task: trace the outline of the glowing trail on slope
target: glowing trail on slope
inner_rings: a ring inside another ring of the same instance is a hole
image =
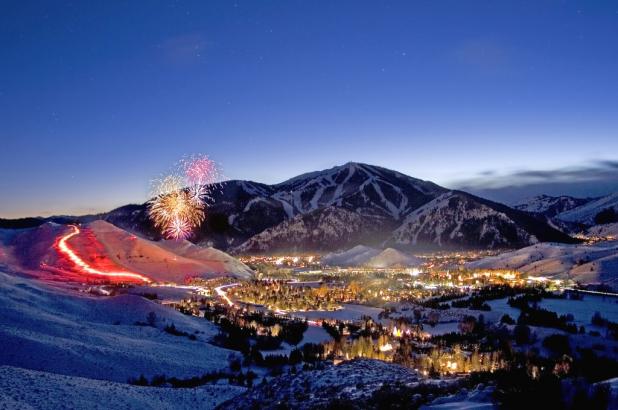
[[[67,243],[70,238],[79,234],[81,230],[75,225],[71,225],[72,232],[62,237],[58,242],[58,250],[69,259],[84,272],[94,275],[116,278],[127,278],[136,279],[148,283],[152,281],[148,278],[136,273],[123,271],[113,272],[104,272],[92,267],[85,261],[79,257]]]

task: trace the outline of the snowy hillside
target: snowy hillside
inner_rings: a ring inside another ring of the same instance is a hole
[[[345,248],[349,243],[376,243],[384,235],[379,227],[389,226],[389,221],[376,217],[364,217],[358,213],[335,207],[330,207],[323,210],[317,210],[311,213],[298,215],[256,235],[238,247],[233,250],[237,253],[255,253],[281,251],[326,250]]]
[[[559,241],[572,241],[568,236],[550,227],[542,221],[537,219],[526,213],[458,191],[452,191],[446,193],[417,209],[404,220],[400,227],[395,230],[392,237],[392,242],[399,245],[407,245],[432,244],[439,247],[446,246],[483,246],[488,248],[511,247],[524,246],[542,241],[554,240]]]
[[[349,250],[325,255],[322,259],[322,263],[329,266],[338,266],[342,267],[359,266],[364,266],[376,268],[386,268],[396,266],[416,266],[420,264],[421,260],[411,255],[405,254],[393,248],[388,248],[384,250],[380,250],[362,245],[357,245]]]
[[[369,260],[380,253],[380,250],[362,245],[358,245],[345,251],[330,253],[323,256],[321,260],[323,264],[330,266],[338,266],[342,267],[355,266],[360,266],[365,264]]]
[[[538,244],[510,252],[468,263],[467,267],[474,269],[514,269],[533,276],[542,276],[559,279],[569,279],[583,283],[602,283],[618,288],[618,242],[608,242],[591,245],[570,245],[550,243]]]
[[[146,387],[133,386],[125,383],[111,382],[30,370],[8,366],[0,366],[0,408],[6,410],[35,409],[40,410],[100,408],[118,409],[122,408],[139,410],[144,409],[214,409],[218,404],[246,391],[242,387],[226,385],[206,385],[199,388],[181,389]]]
[[[514,205],[514,208],[523,211],[534,213],[539,213],[551,218],[557,215],[588,203],[594,200],[593,198],[577,198],[569,196],[558,196],[541,195],[526,199]]]
[[[207,343],[218,331],[210,322],[188,316],[138,296],[124,295],[108,298],[96,298],[66,290],[52,288],[35,280],[0,273],[0,338],[2,345],[0,352],[0,364],[67,375],[114,381],[124,383],[130,378],[143,374],[149,377],[159,374],[180,377],[190,377],[226,367],[229,351]],[[196,335],[196,340],[171,335],[161,330],[164,326],[172,323],[180,330]],[[156,315],[155,327],[136,325],[136,322],[144,322],[151,311]]]
[[[397,365],[376,360],[364,359],[358,359],[342,363],[336,366],[330,366],[323,370],[304,371],[294,375],[285,375],[274,379],[270,384],[256,387],[222,405],[221,409],[250,409],[254,403],[259,403],[261,409],[275,409],[280,408],[283,401],[287,408],[302,409],[312,409],[327,408],[327,404],[336,399],[347,400],[356,402],[360,408],[364,408],[362,400],[367,398],[384,385],[417,386],[420,382],[417,373],[410,369]]]
[[[140,274],[155,281],[165,281],[181,283],[189,276],[211,277],[222,275],[250,278],[253,273],[247,266],[223,252],[210,248],[203,248],[185,241],[166,241],[154,242],[133,235],[105,221],[97,220],[80,228],[80,233],[70,238],[66,243],[76,255],[92,266],[103,271],[126,271]],[[71,260],[61,253],[58,246],[58,239],[71,232],[72,227],[48,223],[38,227],[16,232],[10,240],[6,240],[4,245],[6,264],[13,267],[13,271],[24,271],[38,277],[53,279],[55,275],[61,275],[73,280],[83,280],[92,279],[87,275],[83,275]]]
[[[377,268],[402,267],[408,267],[417,266],[422,263],[422,259],[404,253],[392,248],[387,248],[377,255],[368,260],[365,264],[369,267]]]
[[[611,208],[618,212],[618,193],[614,193],[592,201],[568,211],[559,214],[556,216],[560,219],[571,222],[577,222],[589,225],[595,225],[595,217],[602,211],[606,209]]]
[[[585,233],[588,236],[598,237],[610,239],[618,239],[618,223],[612,223],[608,224],[596,225],[586,230]]]

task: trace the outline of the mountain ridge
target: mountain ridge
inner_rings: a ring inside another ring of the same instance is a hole
[[[418,209],[448,193],[458,192],[457,196],[469,202],[469,207],[483,206],[497,218],[485,220],[486,228],[492,231],[499,231],[502,238],[496,241],[480,240],[483,236],[473,235],[465,240],[435,241],[435,235],[429,235],[423,241],[425,245],[480,247],[527,245],[537,241],[554,240],[569,242],[573,239],[556,231],[542,218],[459,191],[451,191],[432,182],[419,179],[383,167],[355,162],[348,163],[328,169],[305,173],[276,184],[271,185],[250,181],[232,180],[219,183],[211,189],[206,220],[191,239],[195,243],[241,253],[293,251],[330,251],[346,249],[358,244],[382,247],[391,244],[403,247],[424,245],[417,240],[413,243],[394,239],[393,234]],[[150,239],[162,239],[148,217],[147,204],[125,205],[95,217]],[[522,232],[507,235],[505,226],[496,215],[505,213],[513,215],[509,229]],[[459,213],[459,217],[466,218],[466,226],[477,224],[474,213],[467,215]],[[91,220],[93,216],[74,218],[83,222]],[[446,213],[440,217],[455,218],[456,214]],[[502,227],[491,226],[495,223]]]

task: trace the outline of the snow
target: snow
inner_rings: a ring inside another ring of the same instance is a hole
[[[526,199],[514,205],[514,208],[522,211],[545,214],[548,216],[552,217],[559,213],[569,211],[575,208],[583,205],[593,200],[590,198],[577,198],[569,196],[559,196],[557,197],[545,195],[541,195]]]
[[[148,377],[158,374],[179,377],[192,377],[213,370],[226,368],[229,351],[207,343],[217,332],[216,327],[208,321],[188,316],[138,296],[128,295],[107,298],[93,297],[26,278],[20,278],[0,272],[0,338],[2,345],[0,352],[0,364],[67,375],[122,382],[142,374]],[[162,330],[165,325],[173,323],[179,330],[196,335],[197,340],[192,341],[187,338],[170,335]],[[157,315],[156,327],[138,326],[135,322],[145,322],[150,311]]]
[[[542,243],[465,264],[468,269],[513,269],[532,276],[540,276],[558,279],[570,279],[582,283],[604,283],[614,287],[618,284],[618,242],[603,242],[591,245],[570,245],[551,243]]]
[[[383,251],[366,262],[366,266],[377,268],[386,268],[396,266],[401,266],[408,267],[417,266],[423,263],[421,259],[413,256],[405,254],[393,248],[388,248]]]
[[[591,319],[595,312],[599,312],[605,319],[618,323],[618,298],[614,297],[605,297],[597,295],[584,295],[582,300],[556,299],[544,299],[538,304],[543,308],[556,312],[560,315],[567,314],[571,314],[574,318],[573,322],[579,326],[582,325],[587,328],[591,326]]]
[[[585,234],[588,236],[594,236],[608,238],[606,237],[618,238],[618,223],[612,223],[610,224],[606,224],[596,225],[586,230]]]
[[[9,366],[0,366],[0,408],[8,410],[35,409],[64,409],[68,408],[85,409],[101,408],[160,409],[213,409],[219,404],[246,391],[243,387],[224,385],[206,385],[198,388],[184,389],[141,387],[121,383],[84,378],[23,369]]]
[[[351,320],[349,321],[360,320],[362,316],[370,316],[374,321],[378,320],[378,314],[384,310],[382,309],[368,306],[352,304],[343,304],[341,309],[333,311],[303,311],[291,312],[291,315],[306,318],[311,320],[322,319]]]
[[[231,256],[213,248],[205,248],[186,241],[161,241],[157,242],[138,237],[105,221],[98,220],[82,226],[79,234],[68,241],[73,250],[84,260],[106,270],[123,270],[141,274],[157,281],[183,283],[187,277],[198,276],[207,278],[228,275],[243,278],[249,278],[253,276],[251,269]],[[4,262],[14,271],[29,273],[39,278],[64,279],[60,273],[55,273],[59,269],[72,273],[71,280],[82,279],[71,264],[60,255],[54,246],[57,239],[68,232],[69,227],[47,223],[39,227],[22,231],[14,236],[7,245],[0,248],[0,263]],[[39,269],[41,264],[55,269],[45,270]]]
[[[419,377],[415,371],[401,366],[376,360],[362,359],[356,359],[336,365],[327,366],[324,370],[309,370],[274,378],[266,385],[259,385],[236,398],[223,404],[221,409],[253,408],[257,402],[263,408],[279,408],[283,403],[287,408],[302,409],[315,409],[328,408],[328,404],[337,398],[342,400],[360,403],[384,385],[396,385],[415,386],[419,384]]]
[[[271,196],[281,202],[289,218],[299,213],[311,212],[319,208],[334,206],[340,206],[346,197],[359,194],[368,202],[369,198],[368,191],[373,190],[379,197],[379,202],[373,205],[378,205],[382,211],[397,219],[409,210],[407,197],[399,186],[389,182],[388,178],[393,176],[397,178],[397,183],[410,187],[421,193],[433,195],[437,194],[440,188],[430,183],[370,165],[351,162],[341,166],[337,166],[327,170],[312,172],[300,175],[274,186],[278,191]],[[393,197],[385,195],[383,188],[387,188],[395,193]],[[310,198],[306,203],[304,197]],[[387,171],[389,176],[384,176]]]
[[[504,213],[500,212],[461,193],[451,191],[443,194],[415,210],[404,219],[402,224],[393,232],[392,238],[395,243],[406,245],[415,245],[423,243],[431,243],[441,246],[451,243],[487,243],[487,247],[491,248],[510,244],[514,240],[503,235],[499,227],[503,230],[507,225],[516,230],[518,241],[526,243],[534,243],[537,239],[519,227],[519,225]],[[470,227],[477,224],[481,230],[478,234]]]
[[[442,323],[438,323],[434,326],[426,325],[428,324],[423,325],[423,331],[433,336],[437,336],[449,333],[455,332],[459,332],[459,322],[444,322]]]
[[[330,253],[322,257],[322,263],[329,266],[338,266],[342,267],[359,266],[366,266],[381,269],[396,266],[400,266],[409,267],[421,265],[422,260],[414,256],[405,254],[393,248],[388,248],[382,251],[374,248],[362,245],[358,245],[348,250],[334,253]]]
[[[372,258],[378,255],[380,251],[374,248],[362,245],[358,245],[346,251],[334,253],[330,253],[322,257],[321,261],[323,264],[331,266],[340,266],[344,267],[351,266],[358,266],[363,265]]]
[[[576,222],[593,225],[595,216],[601,211],[608,208],[613,208],[618,211],[618,192],[603,197],[568,211],[558,214],[558,218],[565,221]]]

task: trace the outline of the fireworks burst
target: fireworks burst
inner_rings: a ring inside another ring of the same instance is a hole
[[[149,203],[149,215],[154,224],[163,234],[167,239],[185,239],[191,236],[195,228],[199,227],[206,217],[206,206],[209,201],[211,190],[221,178],[217,164],[205,156],[192,156],[183,159],[178,163],[174,172],[157,180],[153,181],[152,192],[153,199]]]

